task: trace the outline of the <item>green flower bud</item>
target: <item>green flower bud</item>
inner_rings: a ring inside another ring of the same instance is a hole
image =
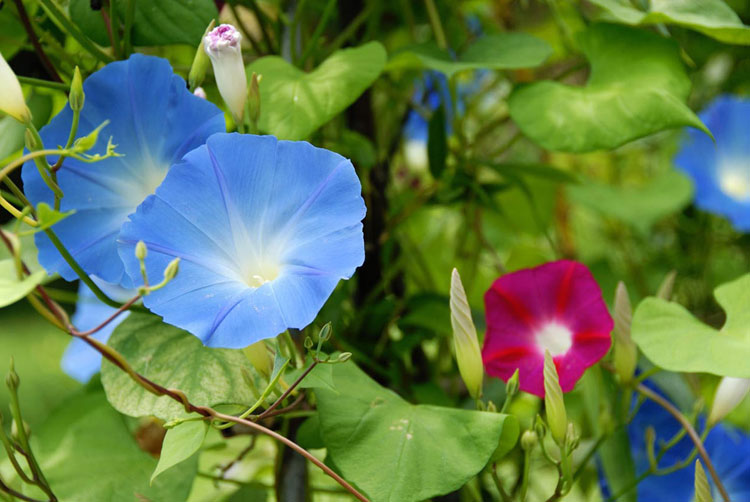
[[[628,383],[634,376],[637,364],[638,354],[637,348],[631,337],[631,331],[632,309],[626,286],[623,282],[619,282],[616,288],[614,306],[614,348],[613,355],[615,370],[622,383]]]
[[[532,430],[526,430],[521,437],[520,443],[521,447],[524,451],[529,451],[536,447],[538,441],[538,437],[537,433]]]
[[[26,148],[30,151],[35,151],[41,149],[42,145],[38,142],[36,136],[32,133],[30,129],[26,129],[24,134],[25,144]]]
[[[574,450],[579,446],[580,440],[580,436],[577,432],[574,425],[571,421],[568,425],[565,438],[565,451],[570,452]]]
[[[339,354],[338,361],[341,362],[345,362],[349,360],[352,356],[352,353],[350,352],[341,352],[343,353]]]
[[[547,429],[546,425],[540,415],[537,414],[535,418],[534,425],[534,429],[537,436],[541,441],[546,435]]]
[[[319,340],[323,342],[324,342],[328,341],[331,337],[332,333],[332,326],[330,322],[327,322],[321,329],[318,335]]]
[[[147,248],[146,244],[142,241],[138,241],[135,248],[135,254],[136,258],[140,261],[144,261],[147,255]]]
[[[164,271],[164,281],[170,281],[175,278],[179,270],[179,266],[180,258],[175,258],[168,264]]]
[[[695,479],[694,483],[695,489],[695,502],[713,502],[713,499],[707,477],[700,461],[701,460],[696,460],[695,467]]]
[[[670,300],[672,295],[674,285],[676,278],[677,272],[672,269],[667,275],[661,284],[659,288],[657,293],[657,297],[666,300]]]
[[[510,400],[517,394],[519,387],[519,371],[517,368],[516,370],[506,384],[506,400]]]
[[[201,36],[201,41],[195,53],[188,77],[188,82],[191,92],[194,92],[202,83],[205,77],[205,75],[210,64],[210,60],[203,46],[203,39],[213,28],[215,24],[215,20],[211,20],[202,37]]]
[[[85,96],[82,85],[82,78],[78,67],[76,65],[70,87],[69,100],[70,107],[74,111],[79,111],[84,107]]]
[[[14,360],[11,356],[9,367],[9,371],[6,377],[6,384],[9,390],[13,392],[19,388],[20,384],[20,378],[16,372],[14,366]]]
[[[105,121],[87,135],[77,139],[74,143],[73,149],[79,152],[84,152],[89,150],[95,146],[98,140],[98,136],[101,129],[105,127],[109,122],[109,120],[105,120]]]
[[[261,103],[259,86],[262,76],[258,76],[256,72],[253,72],[251,76],[248,88],[248,106],[249,118],[253,123],[257,123],[260,115],[261,107]]]
[[[303,343],[304,347],[308,350],[312,349],[314,343],[311,337],[310,336],[306,336]]]
[[[560,448],[564,445],[567,428],[567,416],[563,398],[563,393],[559,383],[559,377],[553,359],[548,350],[545,350],[543,374],[544,378],[545,397],[544,397],[547,422],[551,435]]]
[[[454,267],[451,278],[450,301],[451,321],[456,359],[460,374],[472,398],[477,399],[481,397],[483,381],[483,364],[476,331],[471,314],[471,310],[458,272]]]

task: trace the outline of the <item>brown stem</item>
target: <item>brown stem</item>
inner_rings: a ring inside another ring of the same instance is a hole
[[[63,82],[57,71],[43,49],[36,34],[33,29],[31,22],[24,6],[22,0],[13,0],[16,6],[22,23],[39,58],[52,79],[58,82]]]
[[[255,419],[256,420],[263,418],[271,418],[288,412],[292,410],[298,406],[302,402],[305,396],[302,392],[290,405],[278,410],[271,411],[267,410]]]
[[[45,502],[27,496],[21,493],[14,490],[4,483],[2,479],[0,479],[0,491],[3,491],[14,497],[24,501],[31,502]]]
[[[260,420],[267,417],[269,413],[273,411],[303,380],[314,368],[318,364],[318,360],[314,360],[310,366],[291,384],[273,404],[262,413],[255,418],[255,420]]]
[[[716,486],[725,502],[730,502],[730,498],[717,473],[699,436],[693,427],[683,414],[668,401],[644,385],[638,383],[636,390],[643,395],[661,406],[673,416],[680,424],[693,442],[707,467]]]
[[[126,311],[136,302],[141,298],[141,295],[137,295],[125,303],[103,322],[94,328],[91,329],[84,332],[77,331],[74,326],[70,325],[68,327],[71,335],[79,337],[83,337],[88,336],[97,332],[111,322],[121,314]]]

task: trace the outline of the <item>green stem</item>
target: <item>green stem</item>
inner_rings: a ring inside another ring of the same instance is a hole
[[[435,5],[434,0],[425,0],[425,4],[436,41],[439,47],[446,50],[448,47],[447,40],[442,25],[439,14]]]
[[[31,85],[36,87],[40,87],[58,90],[61,90],[67,92],[69,89],[69,85],[64,83],[51,81],[47,80],[24,76],[17,76],[18,81],[21,83]]]
[[[373,8],[373,3],[369,2],[365,7],[351,22],[327,47],[328,54],[329,54],[337,50],[353,36],[360,27],[368,18]]]
[[[47,236],[66,262],[74,271],[81,281],[85,283],[98,299],[107,305],[116,308],[120,308],[121,304],[109,298],[83,270],[73,257],[68,251],[51,228],[48,228],[43,230]]]
[[[322,34],[328,22],[334,11],[334,7],[336,6],[336,0],[329,0],[320,19],[311,37],[308,41],[299,62],[299,66],[303,67],[308,57],[315,48],[318,40]]]
[[[123,38],[123,49],[124,53],[122,57],[127,58],[132,52],[132,29],[134,20],[136,0],[127,0],[125,19]]]
[[[499,477],[497,473],[496,464],[493,464],[491,470],[491,475],[494,482],[503,501],[504,502],[512,502],[512,499],[502,486],[502,482]]]
[[[300,18],[305,6],[306,0],[300,0],[296,7],[294,11],[294,15],[290,29],[290,52],[292,61],[297,61],[297,34],[300,29]]]
[[[519,495],[519,502],[525,502],[528,489],[529,481],[529,477],[531,461],[531,455],[532,449],[530,448],[524,452],[524,460],[521,485]]]
[[[109,0],[109,17],[110,25],[112,36],[112,44],[113,50],[118,59],[122,57],[120,43],[120,37],[119,28],[118,17],[116,9],[116,0]]]
[[[60,10],[53,0],[39,0],[40,4],[47,14],[63,28],[63,31],[68,33],[88,52],[99,61],[105,63],[113,62],[114,59],[100,49]]]

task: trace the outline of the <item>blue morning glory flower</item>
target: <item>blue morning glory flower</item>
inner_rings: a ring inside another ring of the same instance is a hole
[[[147,271],[152,281],[159,282],[166,265],[177,256],[181,259],[178,276],[163,288],[144,297],[145,306],[172,324],[193,333],[210,347],[239,348],[276,335],[289,328],[302,328],[311,323],[340,280],[349,278],[364,261],[364,245],[361,222],[366,210],[361,194],[361,186],[351,162],[337,154],[302,142],[279,141],[273,137],[221,133],[211,136],[206,143],[186,155],[182,162],[172,167],[154,195],[148,197],[124,225],[118,239],[120,255],[132,280],[141,284],[139,264],[133,253],[136,244],[140,239],[148,246]]]
[[[216,106],[191,94],[182,78],[174,74],[168,62],[160,58],[135,54],[125,61],[111,63],[90,76],[84,83],[85,102],[81,115],[78,136],[86,135],[103,122],[109,120],[92,152],[103,152],[110,136],[122,156],[89,164],[72,158],[66,159],[58,173],[58,183],[64,194],[61,205],[63,211],[76,210],[75,214],[55,225],[54,229],[60,239],[85,271],[108,282],[119,284],[127,278],[117,252],[116,238],[122,224],[135,209],[162,181],[170,165],[180,160],[184,154],[204,143],[208,135],[225,130],[224,116]],[[59,272],[68,281],[77,277],[42,232],[35,235],[40,262],[49,273]],[[50,148],[66,144],[72,119],[72,110],[67,106],[40,131],[44,144]],[[26,163],[22,173],[26,196],[34,204],[53,201],[52,193],[42,180],[34,163]]]
[[[63,370],[75,379],[85,383],[101,369],[101,354],[93,349],[89,345],[79,338],[73,338],[69,344],[63,356],[61,364]],[[96,327],[116,312],[116,309],[101,302],[82,281],[79,286],[78,299],[75,312],[71,320],[73,324],[79,331],[84,332]],[[92,277],[95,283],[111,298],[120,302],[124,302],[135,296],[138,292],[103,282],[96,277]],[[103,328],[90,336],[101,342],[106,343],[114,329],[128,316],[130,312],[124,312]]]
[[[699,208],[727,217],[736,229],[742,231],[750,231],[750,127],[750,99],[726,95],[715,99],[699,116],[715,136],[716,143],[703,133],[695,129],[689,129],[687,140],[675,159],[676,166],[692,178],[695,188],[695,203]]]
[[[731,426],[720,424],[712,429],[704,443],[706,450],[733,502],[750,502],[750,436],[745,432]],[[654,427],[656,434],[656,446],[657,452],[660,443],[670,441],[681,429],[678,422],[665,410],[657,404],[647,400],[643,404],[628,428],[631,451],[636,468],[636,475],[646,471],[649,467],[645,438],[646,430],[649,426]],[[694,498],[694,465],[692,463],[684,468],[664,476],[648,476],[638,486],[638,501],[649,501],[691,502]],[[685,437],[666,453],[659,463],[660,468],[669,467],[688,458],[693,448],[693,443],[689,438]],[[605,495],[610,495],[607,486],[603,482]],[[714,499],[721,500],[719,494],[715,492]]]

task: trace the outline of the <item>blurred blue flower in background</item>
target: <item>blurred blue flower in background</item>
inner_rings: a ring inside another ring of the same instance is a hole
[[[359,180],[350,161],[333,152],[314,147],[306,142],[277,141],[275,137],[232,134],[215,134],[202,146],[187,154],[182,162],[172,167],[154,195],[148,197],[124,226],[119,237],[120,254],[132,279],[140,282],[139,263],[134,255],[134,247],[140,239],[148,246],[147,270],[150,278],[159,279],[167,264],[176,257],[181,258],[179,274],[164,287],[144,297],[145,306],[163,317],[165,321],[191,332],[209,346],[232,348],[245,347],[259,340],[275,336],[289,328],[302,328],[311,323],[340,280],[350,278],[364,259],[364,243],[361,223],[366,211]]]
[[[687,140],[675,159],[676,166],[692,178],[695,188],[695,203],[699,208],[727,217],[736,229],[742,231],[750,231],[750,98],[725,95],[714,100],[699,116],[716,138],[716,144],[706,135],[696,129],[689,129]]]
[[[62,358],[61,365],[64,371],[77,380],[85,383],[95,374],[99,372],[101,365],[101,354],[79,338],[73,338],[69,344]],[[116,312],[116,309],[101,302],[84,283],[80,282],[76,309],[71,321],[78,331],[85,332],[98,326]],[[95,277],[91,277],[105,294],[116,301],[125,302],[136,295],[137,291],[124,288],[104,282]],[[114,330],[130,313],[126,311],[95,333],[91,337],[105,344]]]
[[[67,157],[58,173],[58,183],[64,194],[61,205],[63,211],[76,210],[74,214],[55,225],[54,229],[59,238],[86,272],[111,283],[120,284],[128,280],[117,252],[116,237],[122,224],[135,209],[162,181],[170,165],[180,160],[184,154],[204,143],[207,137],[216,132],[225,131],[224,115],[216,106],[190,93],[183,79],[174,73],[168,61],[160,58],[135,54],[126,61],[114,62],[91,75],[84,83],[85,103],[81,113],[78,137],[86,135],[106,120],[110,121],[101,132],[97,144],[91,152],[103,152],[109,136],[117,146],[116,151],[123,155],[91,164]],[[40,262],[49,273],[59,272],[67,281],[75,279],[76,275],[43,233],[37,233],[36,238]],[[40,133],[44,143],[49,148],[67,144],[73,113],[67,105]],[[35,165],[27,162],[22,171],[25,193],[34,205],[42,202],[53,203],[53,195],[41,178]]]
[[[728,425],[718,424],[709,433],[704,443],[706,450],[721,480],[728,492],[733,502],[750,502],[750,435],[746,432]],[[637,476],[648,470],[649,464],[646,446],[646,431],[649,426],[653,427],[656,433],[656,443],[654,449],[658,455],[660,444],[670,441],[681,429],[680,424],[663,408],[650,400],[646,400],[628,427],[628,434]],[[637,490],[638,496],[636,500],[646,502],[691,502],[694,498],[694,462],[689,462],[687,466],[670,474],[661,476],[651,475],[639,483]],[[667,468],[688,459],[693,449],[693,442],[687,437],[683,437],[674,447],[667,451],[659,462],[659,468]],[[602,488],[605,498],[612,494],[604,480]],[[714,500],[722,499],[708,476],[714,492]],[[705,421],[702,417],[700,421],[702,427]]]

